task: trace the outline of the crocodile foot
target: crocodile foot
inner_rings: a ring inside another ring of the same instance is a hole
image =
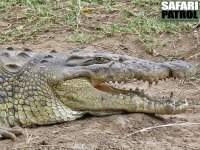
[[[16,137],[17,136],[23,135],[22,129],[19,127],[8,128],[0,126],[0,140],[5,139],[10,139],[14,140]]]

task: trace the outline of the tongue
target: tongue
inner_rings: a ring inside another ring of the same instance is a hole
[[[90,79],[91,81],[92,86],[96,88],[96,86],[99,86],[102,82],[103,84],[103,81],[97,80],[92,78]]]
[[[119,94],[121,93],[120,90],[117,90],[111,87],[107,86],[104,84],[102,85],[96,85],[95,88],[104,92],[110,93],[114,93]]]

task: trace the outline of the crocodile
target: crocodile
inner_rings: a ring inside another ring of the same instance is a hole
[[[47,54],[34,52],[30,49],[26,48],[20,51],[16,50],[12,47],[8,47],[0,52],[0,122],[4,127],[0,128],[0,139],[9,138],[14,139],[16,136],[21,135],[21,130],[15,128],[15,126],[28,127],[39,125],[44,125],[60,123],[77,119],[87,114],[98,116],[117,114],[128,112],[132,113],[137,112],[155,114],[175,114],[184,113],[187,109],[188,105],[187,101],[174,100],[173,97],[162,98],[149,96],[137,88],[135,90],[131,89],[126,89],[115,86],[114,82],[132,83],[133,80],[139,80],[148,81],[150,85],[155,82],[169,78],[173,78],[186,79],[195,74],[196,70],[193,65],[181,60],[160,62],[145,60],[130,56],[117,54],[112,52],[78,49],[66,52],[58,52],[54,50]]]

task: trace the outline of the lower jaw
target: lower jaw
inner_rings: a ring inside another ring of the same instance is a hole
[[[57,95],[63,95],[63,99],[62,102],[67,106],[72,109],[77,111],[88,112],[102,112],[139,112],[143,113],[164,114],[176,114],[185,112],[187,108],[188,104],[184,103],[175,102],[169,99],[161,99],[155,100],[149,97],[140,91],[127,90],[115,88],[102,83],[94,86],[90,84],[87,79],[83,78],[78,79],[74,79],[66,82],[66,84],[61,87],[60,86],[61,90],[65,89],[69,89],[75,92],[70,92],[62,91],[68,93],[66,94],[62,93]],[[76,84],[73,83],[78,83]]]
[[[154,98],[150,97],[142,92],[144,91],[139,91],[139,89],[133,90],[128,90],[118,89],[110,86],[104,85],[103,84],[95,87],[96,88],[99,90],[112,94],[119,95],[133,96],[135,95],[139,97],[138,100],[136,97],[135,101],[139,100],[138,101],[139,105],[141,105],[141,107],[135,107],[138,108],[134,111],[139,112],[153,113],[168,114],[175,114],[185,112],[188,106],[187,102],[183,103],[171,100],[171,97],[161,98]],[[152,108],[146,105],[149,105],[147,104],[153,105]],[[150,104],[151,103],[153,104]],[[145,108],[146,107],[148,108]]]

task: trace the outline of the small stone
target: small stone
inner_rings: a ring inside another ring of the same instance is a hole
[[[60,132],[58,131],[53,131],[52,134],[58,134]]]

